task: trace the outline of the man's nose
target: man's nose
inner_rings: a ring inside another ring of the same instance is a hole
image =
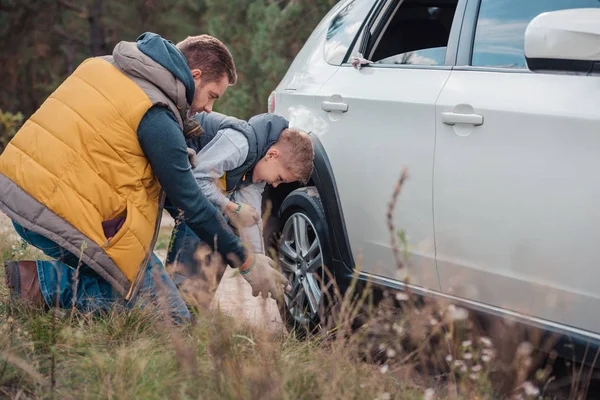
[[[208,113],[212,112],[212,108],[213,106],[212,104],[208,104],[208,105],[204,107],[204,111]]]
[[[278,188],[276,187],[280,184],[278,182],[274,182],[273,184],[272,182],[272,185],[274,188]]]

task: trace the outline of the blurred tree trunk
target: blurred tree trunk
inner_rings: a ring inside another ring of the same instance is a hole
[[[102,12],[103,0],[94,0],[89,10],[88,15],[90,44],[91,56],[99,56],[108,54],[105,38],[102,17]]]
[[[89,57],[109,54],[120,40],[134,41],[141,33],[148,31],[155,32],[176,43],[188,36],[209,33],[224,42],[232,52],[238,70],[239,80],[216,105],[219,111],[243,118],[265,111],[267,96],[280,80],[308,36],[322,17],[337,0],[0,0],[0,109],[14,114],[20,111],[26,120],[66,77],[72,73],[83,60]]]

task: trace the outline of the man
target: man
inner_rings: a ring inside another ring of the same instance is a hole
[[[237,78],[233,59],[227,48],[215,38],[205,35],[190,37],[175,45],[153,33],[144,33],[134,42],[119,42],[110,56],[86,59],[50,96],[22,127],[0,157],[0,209],[12,219],[17,232],[23,239],[58,261],[26,261],[5,263],[6,281],[12,296],[37,305],[72,307],[85,311],[107,308],[116,303],[134,304],[140,296],[154,299],[158,292],[164,294],[171,313],[179,320],[188,320],[190,315],[177,289],[152,251],[157,237],[165,197],[186,216],[186,224],[206,243],[215,243],[219,254],[241,270],[255,293],[279,295],[286,278],[270,266],[274,262],[264,255],[249,254],[236,236],[228,230],[221,214],[212,206],[196,184],[189,164],[186,140],[201,133],[201,126],[190,116],[199,111],[210,112],[214,103]]]

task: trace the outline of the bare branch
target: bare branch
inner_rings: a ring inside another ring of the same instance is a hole
[[[53,28],[54,32],[58,34],[64,38],[65,39],[79,45],[86,47],[89,45],[88,43],[79,37],[74,35],[70,35],[61,27],[57,25],[56,24]]]
[[[81,15],[83,16],[81,17],[87,18],[87,12],[86,8],[79,5],[71,2],[67,0],[59,0],[58,3],[59,4],[66,8],[76,12],[77,13]]]

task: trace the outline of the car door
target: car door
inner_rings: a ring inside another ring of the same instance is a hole
[[[439,291],[439,283],[435,262],[432,191],[433,162],[435,134],[435,103],[450,74],[453,57],[451,31],[456,29],[453,23],[458,4],[463,2],[405,0],[382,2],[358,38],[357,49],[374,63],[358,69],[353,67],[349,58],[322,87],[316,100],[321,110],[321,124],[317,133],[327,152],[336,181],[350,243],[355,259],[364,273],[386,279],[404,279],[407,274],[411,283]],[[408,269],[398,274],[390,240],[397,232],[390,232],[387,213],[401,173],[406,166],[410,177],[402,189],[392,216],[394,228],[405,230],[411,263]]]
[[[597,242],[600,237],[600,181],[597,176],[600,166],[600,78],[596,77],[533,73],[527,69],[523,53],[524,31],[531,19],[543,12],[568,8],[600,7],[598,0],[504,0],[469,0],[461,33],[458,62],[437,102],[437,129],[434,172],[434,214],[437,262],[443,292],[489,305],[600,333],[600,320],[590,317],[590,311],[600,306],[600,247]]]

